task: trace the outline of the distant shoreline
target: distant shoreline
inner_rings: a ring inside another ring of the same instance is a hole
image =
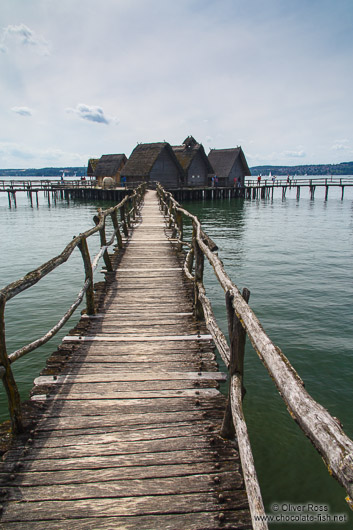
[[[272,175],[308,176],[339,175],[353,175],[353,162],[345,162],[338,164],[328,164],[308,165],[286,166],[265,165],[252,167],[250,169],[252,176],[261,175],[266,176],[271,172]]]
[[[256,176],[260,175],[265,176],[270,174],[275,176],[282,175],[298,176],[353,175],[353,162],[346,162],[338,164],[299,165],[295,166],[285,166],[265,165],[250,167],[251,175]],[[37,178],[42,177],[60,177],[63,173],[66,178],[86,176],[87,171],[87,167],[82,166],[76,167],[51,167],[35,169],[36,168],[20,169],[0,169],[0,177],[12,177],[17,178],[26,177],[32,177]]]

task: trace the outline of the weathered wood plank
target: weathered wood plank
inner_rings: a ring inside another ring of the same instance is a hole
[[[89,401],[102,399],[107,400],[115,400],[119,399],[128,400],[162,398],[168,398],[169,399],[186,397],[188,398],[193,397],[199,399],[217,396],[219,392],[215,388],[211,389],[185,389],[173,391],[169,389],[168,390],[128,392],[115,391],[101,392],[99,393],[92,390],[88,390],[85,392],[78,392],[74,389],[63,393],[59,392],[54,395],[48,397],[44,396],[45,399],[50,400],[89,400]],[[40,398],[40,395],[33,394],[31,399]]]
[[[141,497],[131,497],[103,499],[98,503],[87,500],[63,501],[51,501],[31,502],[30,511],[27,503],[13,503],[10,511],[6,505],[2,517],[3,522],[20,520],[25,521],[35,521],[42,518],[48,521],[55,519],[76,519],[81,517],[83,513],[89,512],[91,516],[104,517],[112,517],[140,515],[173,514],[177,505],[178,513],[206,511],[215,511],[231,509],[244,509],[248,507],[245,491],[235,491],[223,492],[221,509],[219,497],[216,493],[196,493],[177,495],[161,495]]]
[[[164,371],[149,373],[135,373],[121,371],[114,373],[98,372],[95,374],[87,374],[83,375],[79,374],[70,374],[54,376],[43,376],[35,379],[35,382],[40,381],[41,383],[45,382],[49,384],[71,384],[74,382],[88,383],[93,382],[110,382],[139,381],[190,380],[196,381],[207,380],[212,380],[225,381],[227,377],[226,374],[219,372],[176,372],[162,372]]]
[[[142,466],[119,467],[118,472],[116,468],[104,468],[99,471],[99,479],[102,484],[113,481],[120,480],[129,480],[152,479],[176,477],[181,477],[205,474],[220,476],[220,474],[230,472],[235,475],[237,481],[242,475],[239,465],[232,459],[215,462],[213,461],[196,462],[181,464],[177,463],[173,464]],[[19,471],[12,475],[12,479],[8,481],[9,475],[4,474],[0,475],[0,479],[2,487],[25,486],[47,486],[64,484],[73,485],[80,485],[97,481],[97,471],[94,469],[62,469],[64,470],[44,471],[31,471],[31,473],[24,473]]]
[[[252,528],[249,518],[249,514],[248,510],[236,510],[236,512],[228,511],[222,512],[222,516],[221,521],[217,512],[208,512],[186,513],[175,515],[166,515],[162,514],[149,516],[125,517],[88,518],[86,515],[82,518],[75,520],[75,530],[114,530],[118,529],[133,530],[137,529],[142,530],[213,530],[220,527],[225,530],[234,530],[235,527],[239,530],[246,530]],[[48,522],[45,520],[39,521],[13,522],[6,522],[6,530],[48,530]],[[72,530],[74,526],[72,520],[50,520],[50,530]]]
[[[22,461],[18,464],[18,454],[14,454],[12,458],[7,458],[3,465],[4,473],[11,473],[14,471],[26,472],[45,471],[55,471],[65,469],[95,469],[116,468],[117,474],[120,467],[157,465],[161,466],[166,465],[189,464],[206,462],[221,463],[238,457],[237,453],[232,449],[226,447],[219,451],[200,448],[176,451],[168,451],[148,453],[138,453],[138,459],[135,453],[124,453],[103,455],[83,456],[77,458],[73,457],[61,458],[50,458]]]
[[[153,495],[177,495],[201,492],[205,493],[216,490],[217,493],[240,489],[244,487],[242,475],[231,472],[215,473],[211,474],[194,474],[189,476],[165,478],[160,477],[152,479],[133,479],[104,482],[94,482],[82,484],[77,488],[77,484],[41,486],[16,486],[8,487],[6,500],[27,502],[40,501],[63,501],[89,499],[97,499],[131,497],[139,497]]]

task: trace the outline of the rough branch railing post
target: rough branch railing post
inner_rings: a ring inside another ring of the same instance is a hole
[[[4,296],[0,294],[0,359],[3,369],[1,376],[2,376],[4,386],[7,394],[12,428],[13,433],[19,433],[23,431],[23,426],[20,395],[12,371],[6,348],[5,331],[5,324],[4,317],[6,300]]]
[[[193,224],[193,239],[194,261],[195,265],[194,266],[195,270],[194,271],[194,294],[195,314],[196,318],[200,320],[204,320],[204,315],[202,305],[199,299],[198,293],[198,289],[197,282],[203,282],[204,262],[204,255],[199,246],[196,235],[197,231],[195,222]]]
[[[89,279],[89,286],[86,293],[86,307],[88,315],[94,315],[96,311],[95,310],[95,305],[93,283],[93,277],[92,266],[89,252],[87,242],[84,236],[78,244],[78,246],[81,252],[84,264],[85,272],[86,279]]]
[[[183,239],[183,218],[182,213],[177,210],[175,210],[175,215],[176,223],[178,231],[178,238],[181,242]],[[177,249],[179,252],[182,251],[183,245],[180,241],[177,246]]]
[[[130,228],[131,228],[131,220],[129,206],[128,201],[127,201],[124,206],[124,207],[126,218],[127,227]]]
[[[102,227],[99,231],[100,235],[100,239],[101,247],[103,247],[107,245],[106,239],[105,228],[105,217],[103,217],[101,208],[98,211],[98,216],[94,216],[94,221],[97,226],[103,218]],[[103,252],[103,256],[104,262],[106,266],[106,270],[111,273],[113,270],[110,258],[107,249]]]
[[[124,203],[120,209],[120,213],[121,219],[124,235],[127,239],[128,237],[128,229],[126,221],[125,209],[125,205]]]
[[[242,398],[243,399],[246,391],[245,390],[243,382],[244,374],[244,359],[246,336],[246,332],[243,327],[233,308],[233,295],[228,290],[225,296],[227,313],[230,348],[229,379],[236,374],[240,381]],[[234,438],[235,431],[232,417],[231,404],[231,395],[230,397],[231,388],[229,387],[228,399],[220,436],[230,439]],[[242,296],[248,304],[250,293],[248,289],[244,288],[242,294]]]
[[[118,248],[120,248],[120,250],[123,246],[122,237],[120,232],[116,209],[115,208],[111,214],[111,217],[114,229],[116,235]]]

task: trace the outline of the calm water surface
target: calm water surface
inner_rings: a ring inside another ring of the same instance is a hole
[[[229,275],[239,288],[247,287],[251,291],[250,304],[274,343],[282,349],[304,381],[308,392],[342,422],[345,432],[353,439],[352,400],[353,346],[353,192],[346,187],[344,200],[340,201],[340,190],[330,190],[328,202],[324,202],[324,192],[317,188],[314,201],[303,189],[299,202],[295,197],[295,190],[287,191],[287,198],[282,202],[280,190],[276,190],[274,200],[232,200],[189,202],[184,205],[199,216],[205,230],[218,244],[220,256]],[[328,473],[321,459],[289,415],[273,383],[249,343],[246,352],[245,375],[246,394],[244,408],[266,511],[271,513],[271,505],[315,503],[327,507],[329,514],[345,514],[350,520],[343,524],[275,524],[272,528],[353,528],[353,516],[344,500],[345,492]],[[97,204],[59,202],[50,208],[42,195],[39,208],[31,208],[25,195],[18,194],[17,209],[9,209],[6,194],[0,194],[1,266],[1,287],[18,278],[60,252],[71,238],[91,226]],[[83,275],[81,257],[78,252],[70,261],[35,287],[8,303],[6,313],[7,345],[10,352],[43,334],[71,304],[82,284]],[[53,341],[14,364],[23,398],[27,397],[34,378],[45,364],[46,358],[78,319],[78,314]],[[226,333],[226,320],[223,291],[219,287],[210,267],[206,267],[206,288],[222,328]],[[0,419],[7,418],[5,396],[1,389]],[[99,241],[97,236],[90,244],[91,253],[98,249]]]

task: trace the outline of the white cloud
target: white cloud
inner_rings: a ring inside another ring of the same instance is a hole
[[[349,146],[341,144],[333,144],[330,149],[334,151],[346,151],[350,149]]]
[[[44,167],[49,162],[59,165],[67,165],[68,160],[74,165],[76,163],[81,164],[85,164],[88,157],[87,154],[83,155],[83,156],[77,153],[66,152],[58,148],[39,149],[23,144],[12,142],[0,142],[0,154],[3,159],[11,161],[17,160],[22,161],[35,160],[39,168],[40,167]],[[16,167],[14,164],[12,167]]]
[[[285,151],[282,155],[286,158],[304,158],[306,155],[305,151],[301,149],[302,150],[294,151]]]
[[[33,110],[27,107],[18,107],[16,106],[11,108],[11,111],[18,114],[22,116],[32,116],[33,114]]]
[[[27,46],[31,46],[35,47],[38,53],[45,55],[49,55],[49,44],[42,36],[37,34],[27,26],[24,23],[19,25],[8,25],[3,31],[3,32],[0,44],[0,51],[7,53],[14,46],[18,45]]]
[[[105,115],[103,109],[98,106],[91,106],[81,103],[74,108],[75,109],[70,108],[66,109],[67,111],[75,114],[81,118],[85,120],[91,121],[93,122],[106,124],[113,123],[117,123],[117,119],[114,117],[109,117]]]

